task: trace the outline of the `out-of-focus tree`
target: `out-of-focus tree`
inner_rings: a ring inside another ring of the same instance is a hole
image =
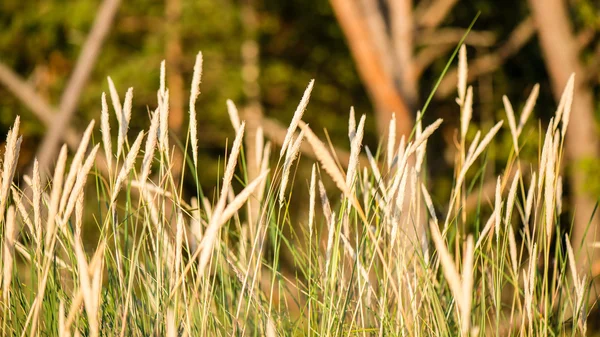
[[[597,125],[595,118],[594,93],[594,84],[589,81],[590,70],[588,65],[581,61],[581,55],[586,52],[578,44],[566,0],[528,0],[538,31],[539,40],[552,84],[552,88],[557,102],[560,97],[564,87],[572,73],[576,73],[572,108],[569,125],[566,136],[566,157],[575,164],[569,173],[569,180],[571,185],[574,214],[573,242],[576,247],[582,246],[582,258],[578,260],[582,271],[589,271],[592,263],[597,263],[599,255],[597,249],[591,244],[598,240],[599,223],[598,216],[593,217],[597,203],[597,197],[592,196],[586,189],[587,175],[580,167],[583,162],[591,159],[597,161],[600,156],[600,143]]]

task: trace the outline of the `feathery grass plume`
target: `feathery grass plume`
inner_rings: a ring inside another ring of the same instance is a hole
[[[224,176],[219,199],[215,207],[209,224],[205,232],[205,234],[196,252],[188,264],[187,271],[191,266],[191,262],[197,258],[199,253],[200,255],[198,266],[198,275],[202,275],[212,255],[214,246],[220,227],[220,222],[223,215],[225,204],[237,162],[243,138],[245,127],[245,122],[242,122],[238,132],[237,132],[227,164]]]
[[[127,156],[124,164],[114,184],[111,199],[111,204],[115,201],[121,188],[122,183],[124,182],[135,163],[137,155],[139,151],[144,135],[144,131],[140,131]]]
[[[87,179],[87,176],[93,165],[94,164],[96,155],[100,145],[96,145],[92,150],[84,163],[81,167],[78,173],[77,177],[76,182],[73,187],[65,207],[60,210],[64,210],[60,224],[61,229],[66,223],[72,212],[75,206],[76,201],[84,187]],[[65,189],[63,192],[63,197],[67,192]]]
[[[110,124],[109,120],[108,107],[106,99],[106,94],[102,92],[101,102],[102,106],[101,115],[101,128],[102,138],[104,150],[106,157],[107,165],[110,175],[112,168],[112,147],[110,131]]]
[[[23,194],[13,187],[11,185],[12,196],[13,200],[13,204],[16,206],[17,210],[23,221],[32,235],[36,234],[35,233],[34,227],[27,210],[22,202],[23,198]],[[36,241],[36,245],[38,244]]]
[[[201,240],[203,235],[202,221],[201,220],[200,206],[196,197],[192,197],[190,202],[191,208],[191,218],[189,227],[192,234],[192,238],[191,243],[192,243],[191,250],[194,251],[197,247]]]
[[[132,103],[133,95],[133,88],[129,88],[126,94],[125,99],[123,106],[122,113],[121,122],[119,126],[119,131],[117,141],[117,159],[124,151],[123,147],[126,140],[129,127],[129,123],[131,118]]]
[[[443,119],[439,118],[441,119],[438,119],[433,123],[426,127],[416,138],[413,144],[412,148],[417,148],[421,146],[423,142],[425,142],[439,127],[443,121]]]
[[[494,209],[493,213],[490,216],[488,220],[483,228],[475,245],[475,250],[480,246],[487,235],[491,229],[492,225],[494,225],[496,220],[496,214],[500,212],[499,211],[498,209]]]
[[[169,147],[168,131],[169,109],[169,91],[168,89],[161,95],[159,95],[159,111],[160,115],[159,122],[159,140],[160,150],[164,152],[168,155]]]
[[[142,170],[138,180],[141,182],[146,182],[151,170],[152,162],[154,159],[154,152],[155,152],[158,133],[160,113],[157,108],[152,115],[151,123],[146,141],[143,160],[142,161]]]
[[[110,76],[107,77],[111,99],[111,100],[119,126],[119,129],[122,122],[122,107],[119,95],[117,90]]]
[[[479,142],[481,134],[482,133],[478,130],[466,154],[466,158],[470,158],[473,154]]]
[[[469,86],[464,103],[462,106],[461,121],[461,139],[465,139],[472,116],[473,91],[472,86]]]
[[[500,121],[490,130],[479,144],[470,157],[469,155],[466,159],[465,164],[462,168],[456,183],[456,187],[459,188],[462,184],[468,170],[475,161],[484,150],[491,141],[501,127],[504,121]]]
[[[455,299],[462,317],[464,302],[465,304],[462,285],[460,277],[453,260],[448,250],[437,225],[434,221],[430,221],[431,236],[437,250],[440,261],[442,266],[442,270],[452,293]]]
[[[347,196],[351,195],[350,190],[346,184],[344,174],[340,170],[329,152],[325,146],[312,131],[308,125],[301,121],[300,122],[300,127],[305,133],[305,137],[312,147],[317,158],[321,163],[322,166],[333,180],[338,188]]]
[[[262,126],[258,126],[256,130],[255,139],[255,159],[257,166],[257,167],[260,171],[260,167],[262,159],[264,146],[264,132]]]
[[[520,135],[522,131],[524,126],[529,118],[532,112],[539,94],[539,84],[535,84],[531,92],[521,113],[518,127],[517,128],[517,134]]]
[[[555,199],[557,215],[563,214],[562,213],[562,205],[563,185],[562,176],[558,176],[555,189],[556,191]]]
[[[525,224],[528,224],[533,204],[533,199],[535,194],[536,176],[536,172],[534,172],[531,177],[530,184],[526,199],[525,218]]]
[[[468,71],[467,60],[466,45],[463,44],[460,48],[459,52],[458,79],[457,83],[458,97],[457,102],[459,106],[463,107],[465,100],[465,95],[467,87],[467,79]]]
[[[174,278],[177,279],[181,268],[182,250],[183,246],[184,225],[185,227],[183,216],[180,208],[177,212],[176,228],[175,243],[174,250],[175,248],[175,255],[174,268],[176,277]]]
[[[501,213],[503,201],[502,200],[502,185],[501,178],[502,177],[498,176],[497,181],[495,192],[495,204],[494,208],[495,212],[495,225],[494,223],[495,229],[496,239],[498,243],[499,237],[499,233],[501,221]]]
[[[262,161],[261,163],[259,172],[261,172],[265,171],[269,169],[269,164],[271,148],[271,142],[267,142],[262,152]],[[263,200],[264,193],[267,180],[264,180],[259,187],[257,193],[257,199],[259,203]]]
[[[314,85],[314,79],[309,82],[309,83],[306,89],[300,102],[297,107],[287,131],[286,135],[284,139],[280,153],[280,159],[283,155],[283,154],[287,147],[288,142],[290,142],[291,138],[295,131],[298,125],[302,118],[304,112],[308,104],[309,99]]]
[[[569,264],[569,267],[574,284],[577,285],[579,277],[578,277],[576,264],[575,261],[575,256],[571,245],[570,240],[568,233],[566,235],[565,233],[565,238],[567,251],[567,255]]]
[[[366,116],[362,115],[357,129],[354,137],[351,143],[350,157],[347,172],[345,183],[351,189],[353,187],[357,171],[359,161],[359,157],[361,149],[364,132],[364,127]]]
[[[189,102],[189,124],[191,145],[194,164],[194,167],[198,168],[198,146],[197,127],[196,106],[195,108],[196,101],[200,93],[200,87],[201,79],[203,68],[203,56],[202,52],[198,52],[195,63],[194,68],[192,80],[190,97]]]
[[[507,96],[505,94],[502,98],[507,117],[512,138],[513,142],[513,146],[516,154],[518,155],[519,151],[518,144],[518,134],[515,117],[513,108]]]
[[[396,120],[395,113],[392,113],[392,117],[390,121],[388,130],[387,153],[387,161],[388,171],[391,170],[392,165],[393,163],[395,151],[396,131]]]
[[[433,205],[431,197],[423,183],[421,183],[421,189],[424,199],[427,208],[430,214],[431,218],[436,225],[438,225],[438,219],[436,215],[434,206]]]
[[[219,222],[219,227],[225,223],[236,213],[241,209],[248,199],[254,192],[259,185],[265,180],[269,171],[263,171],[263,172],[249,184],[237,195],[235,197],[223,211],[220,217]]]
[[[386,198],[386,187],[380,172],[378,168],[378,165],[371,152],[368,146],[366,146],[365,149],[367,156],[372,172],[375,182],[380,190],[380,194],[384,199],[382,200],[386,205],[388,201]],[[387,206],[384,210],[388,210]]]
[[[80,143],[71,163],[71,165],[63,188],[63,192],[58,209],[60,210],[64,210],[68,198],[71,191],[76,181],[77,176],[80,171],[82,161],[83,161],[93,129],[94,125],[94,120],[92,120],[85,131],[80,141]]]
[[[313,164],[312,167],[310,184],[309,193],[309,218],[308,222],[309,232],[310,237],[312,237],[313,233],[314,218],[315,214],[316,184],[316,164]]]
[[[241,124],[237,107],[236,106],[232,100],[228,99],[227,100],[226,102],[228,114],[232,125],[235,131],[238,132]]]
[[[520,177],[520,172],[521,171],[517,170],[514,176],[512,184],[508,195],[506,209],[505,218],[505,222],[507,226],[510,226],[512,213],[515,200],[517,192],[517,189]]]
[[[547,162],[548,153],[550,150],[551,145],[553,141],[552,132],[553,118],[551,118],[545,136],[540,160],[539,165],[539,173],[537,190],[541,193],[542,189],[542,184],[544,181]]]
[[[0,192],[0,223],[4,220],[6,201],[7,203],[9,190],[12,183],[18,160],[21,142],[22,142],[22,137],[18,136],[20,124],[20,116],[16,116],[12,129],[10,129],[7,135],[2,170]]]
[[[166,88],[166,61],[162,60],[160,64],[159,86],[159,92],[163,97],[167,89]]]
[[[474,249],[473,238],[471,234],[467,238],[467,246],[463,261],[462,283],[463,287],[462,289],[464,297],[462,299],[458,297],[457,301],[462,301],[461,322],[461,332],[462,336],[469,336],[471,323],[470,314],[471,314],[473,287]]]
[[[420,145],[416,146],[415,145],[416,151],[416,162],[414,167],[416,168],[417,172],[420,172],[422,163],[424,159],[426,149],[427,145],[427,139],[423,140],[425,141],[420,142]],[[416,138],[418,141],[423,132],[422,125],[422,119],[418,119],[416,123]]]
[[[326,223],[327,223],[328,225],[331,220],[332,214],[330,203],[327,196],[326,190],[321,180],[321,179],[318,180],[319,186],[319,195],[321,200],[321,204]]]
[[[6,216],[6,220],[4,229],[3,256],[3,271],[2,294],[2,298],[5,305],[5,310],[8,310],[9,306],[9,299],[12,276],[14,257],[14,252],[15,242],[18,236],[19,229],[18,231],[15,215],[15,210],[12,204],[8,209]]]
[[[304,131],[301,131],[298,137],[292,142],[288,143],[288,148],[286,152],[286,156],[283,167],[282,179],[281,180],[279,192],[279,202],[281,208],[284,205],[285,199],[285,193],[289,177],[291,167],[294,161],[298,154],[304,135]]]
[[[511,257],[512,269],[514,275],[518,277],[518,270],[517,253],[517,249],[515,236],[513,228],[511,224],[509,222],[508,227],[509,251],[510,259]]]
[[[566,134],[567,127],[569,122],[572,105],[574,92],[575,72],[569,78],[566,87],[564,91],[564,95],[566,95],[565,102],[564,111],[562,117],[562,125],[561,136],[564,138]]]
[[[348,136],[351,143],[356,133],[356,126],[355,111],[353,106],[351,106],[350,109],[348,127]]]

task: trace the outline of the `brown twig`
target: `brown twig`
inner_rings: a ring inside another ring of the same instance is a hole
[[[448,14],[456,4],[459,0],[437,0],[426,8],[422,9],[421,7],[417,12],[417,21],[420,26],[430,28],[434,28],[440,25],[445,18],[446,18]]]

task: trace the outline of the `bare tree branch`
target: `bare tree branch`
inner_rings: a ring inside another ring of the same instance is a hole
[[[80,99],[81,93],[88,79],[99,54],[102,45],[111,27],[118,8],[120,4],[120,0],[104,0],[100,8],[91,31],[85,42],[72,75],[61,97],[58,114],[54,115],[43,140],[38,150],[37,155],[42,172],[46,171],[50,163],[55,157],[57,148],[61,139],[62,134],[69,123],[75,111]]]
[[[392,40],[396,57],[397,73],[400,91],[407,105],[412,109],[417,104],[418,96],[418,83],[414,68],[413,53],[414,48],[413,41],[414,36],[413,25],[412,0],[393,0],[388,2],[390,9]]]
[[[432,45],[436,46],[442,44],[451,44],[456,45],[462,38],[466,32],[466,30],[462,28],[456,28],[450,27],[448,28],[441,28],[433,30],[424,30],[417,33],[415,40],[419,45]],[[496,43],[496,35],[490,31],[477,31],[471,30],[466,37],[465,43],[472,46],[490,47]]]
[[[573,32],[565,2],[561,0],[528,0],[537,26],[540,43],[552,85],[553,92],[556,100],[560,98],[565,85],[572,73],[582,71],[584,67],[580,64],[576,38]],[[598,132],[594,115],[594,100],[593,93],[590,87],[581,81],[581,76],[576,76],[572,107],[569,126],[567,130],[565,143],[567,158],[577,163],[587,158],[596,158],[600,157]],[[581,271],[588,272],[591,265],[599,256],[598,251],[590,245],[598,239],[598,217],[590,219],[594,212],[596,204],[595,198],[587,194],[585,187],[587,178],[583,172],[574,170],[569,176],[569,181],[573,192],[574,224],[572,239],[574,248],[582,246],[582,258],[577,260]]]
[[[387,74],[394,74],[396,71],[393,58],[394,52],[392,44],[388,32],[388,28],[379,7],[379,0],[360,0],[362,9],[362,15],[366,21],[372,40],[377,49],[377,53],[381,59],[382,66]]]
[[[440,25],[445,18],[446,18],[448,14],[456,4],[459,0],[436,0],[426,8],[421,11],[418,11],[418,17],[417,21],[420,26],[430,28],[434,28]]]
[[[471,82],[480,76],[484,74],[490,73],[496,70],[510,57],[519,51],[533,36],[535,31],[535,27],[532,18],[528,17],[515,28],[505,43],[495,51],[477,58],[473,61],[469,62],[468,82]],[[440,98],[444,98],[452,94],[456,87],[458,72],[456,67],[448,72],[440,84],[436,93],[436,97]]]
[[[387,129],[392,113],[396,112],[397,128],[397,133],[408,135],[412,129],[413,123],[410,111],[406,103],[399,94],[394,85],[392,77],[386,72],[366,24],[355,1],[347,0],[330,0],[335,14],[348,42],[360,76],[378,112],[377,118],[378,129],[382,132]]]
[[[33,113],[44,125],[49,126],[54,118],[58,113],[46,100],[37,94],[31,86],[16,74],[8,67],[4,64],[0,62],[0,82],[30,109]],[[76,150],[80,144],[81,135],[70,126],[66,126],[64,131],[59,134],[65,142],[72,150]],[[98,164],[99,169],[108,175],[108,170],[106,166],[106,160],[102,153],[98,153],[96,158],[102,158]]]

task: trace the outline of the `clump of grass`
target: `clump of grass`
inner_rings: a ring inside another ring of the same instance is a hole
[[[467,136],[471,125],[473,90],[467,86],[466,48],[459,52],[458,109],[461,114],[460,139],[450,201],[433,200],[423,174],[428,140],[442,123],[441,119],[423,128],[420,117],[413,137],[397,139],[394,116],[390,124],[385,154],[373,153],[362,143],[366,116],[362,115],[357,126],[353,107],[349,119],[350,162],[346,171],[339,167],[327,146],[302,119],[315,83],[311,80],[291,122],[276,165],[270,160],[271,146],[260,131],[250,143],[257,147],[258,177],[248,182],[244,162],[245,122],[240,120],[234,102],[227,101],[228,112],[236,133],[220,183],[214,189],[215,201],[200,192],[211,189],[195,186],[193,195],[186,195],[175,176],[168,131],[169,96],[163,62],[157,100],[147,132],[140,132],[130,144],[129,126],[134,90],[128,90],[122,107],[115,84],[108,79],[117,127],[112,127],[106,95],[102,94],[101,130],[107,170],[105,175],[95,165],[99,146],[91,143],[94,122],[90,123],[67,171],[67,147],[61,150],[51,182],[42,182],[37,168],[21,187],[14,179],[20,144],[18,116],[7,136],[0,183],[0,220],[2,275],[1,327],[3,336],[71,335],[110,336],[151,335],[185,336],[244,335],[355,335],[404,336],[459,335],[464,336],[513,335],[528,336],[585,334],[589,278],[576,270],[577,255],[559,223],[562,189],[560,166],[572,98],[573,78],[568,83],[555,118],[547,128],[539,163],[526,167],[521,163],[519,138],[535,104],[539,89],[536,84],[518,119],[508,98],[503,97],[514,153],[497,178],[495,200],[480,200],[475,223],[486,223],[479,232],[465,206],[479,178],[469,174],[485,165],[484,153],[502,128],[502,120],[488,131],[478,130],[471,141]],[[305,139],[319,161],[312,166],[306,219],[290,219],[292,168]],[[181,172],[196,178],[203,173],[198,152],[196,101],[200,91],[203,58],[197,54],[190,99],[189,130]],[[294,273],[282,268],[279,255],[283,245],[292,252]],[[82,239],[94,224],[98,229],[98,241],[85,246]],[[330,201],[322,181],[331,179],[337,188]],[[251,218],[249,202],[260,205],[258,219]],[[360,167],[359,156],[364,150],[369,166]],[[240,191],[234,191],[234,179],[244,184]],[[117,150],[113,151],[112,138],[117,137]],[[283,235],[291,227],[292,236]]]

